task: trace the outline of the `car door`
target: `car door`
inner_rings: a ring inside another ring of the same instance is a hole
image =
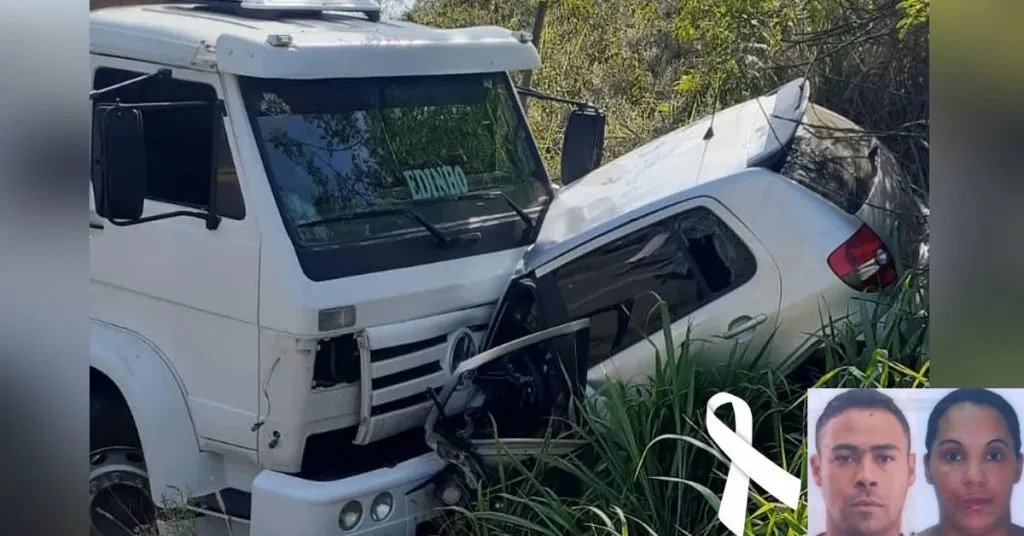
[[[757,238],[727,207],[709,196],[698,196],[633,220],[600,235],[536,270],[542,300],[558,299],[564,320],[590,319],[590,347],[588,351],[588,382],[600,382],[606,375],[626,381],[641,379],[653,372],[655,351],[665,353],[665,339],[662,333],[661,301],[669,314],[673,348],[678,351],[684,341],[689,341],[689,352],[704,361],[723,363],[733,356],[754,356],[769,343],[778,318],[781,295],[780,271],[770,253]]]

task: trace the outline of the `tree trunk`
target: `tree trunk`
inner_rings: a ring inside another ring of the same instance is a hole
[[[533,44],[539,53],[541,46],[541,37],[545,20],[548,4],[548,0],[539,0],[536,12],[532,35]],[[524,73],[521,85],[526,88],[532,88],[532,70]],[[523,96],[522,101],[524,112],[528,104],[528,97]]]

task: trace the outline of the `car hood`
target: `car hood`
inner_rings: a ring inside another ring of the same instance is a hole
[[[546,213],[534,245],[525,253],[521,267],[525,272],[529,272],[580,245],[627,222],[672,204],[687,196],[687,189],[751,167],[763,165],[781,152],[793,137],[807,107],[810,90],[808,81],[800,77],[767,94],[716,112],[647,143],[597,169],[558,191]]]

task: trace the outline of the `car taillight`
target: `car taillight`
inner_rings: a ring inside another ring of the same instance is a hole
[[[852,288],[859,291],[877,291],[885,288],[897,281],[897,272],[890,254],[882,241],[867,225],[862,225],[855,234],[831,253],[827,258],[827,262],[832,271],[845,283]]]

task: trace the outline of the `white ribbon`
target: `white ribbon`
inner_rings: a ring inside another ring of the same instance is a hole
[[[735,536],[742,536],[747,516],[746,510],[750,479],[770,494],[792,509],[797,509],[801,487],[801,480],[785,471],[751,446],[753,425],[751,411],[746,402],[732,394],[721,392],[712,396],[707,405],[706,416],[707,430],[711,438],[730,461],[730,466],[718,514],[719,519]],[[735,414],[736,427],[733,431],[715,416],[715,411],[725,404],[731,405]]]

